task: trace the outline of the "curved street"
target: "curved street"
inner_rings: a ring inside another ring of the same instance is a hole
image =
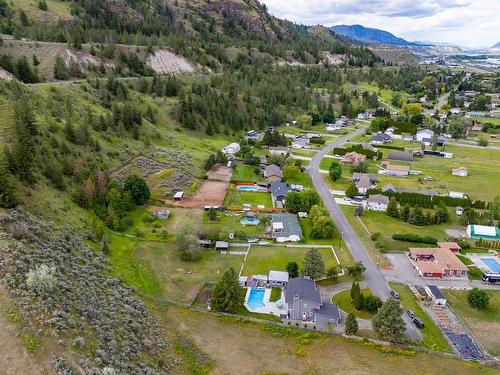
[[[319,166],[321,159],[335,148],[343,145],[351,139],[365,132],[366,127],[362,127],[347,136],[336,142],[328,145],[316,154],[311,160],[307,170],[318,193],[322,199],[325,207],[329,212],[331,217],[342,236],[344,241],[353,257],[356,262],[361,262],[366,269],[364,273],[364,279],[374,295],[378,296],[384,301],[390,297],[390,287],[379,269],[372,260],[355,232],[336,203],[320,172]],[[418,331],[404,314],[403,318],[406,323],[408,336],[413,339],[420,339],[421,337]]]

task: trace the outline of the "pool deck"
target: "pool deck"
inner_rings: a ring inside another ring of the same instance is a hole
[[[246,293],[244,306],[251,312],[257,313],[270,314],[274,315],[279,317],[280,316],[287,313],[288,310],[286,302],[280,309],[275,302],[270,302],[271,288],[265,288],[264,291],[265,291],[263,300],[264,306],[259,308],[254,309],[250,307],[247,303],[252,287],[248,287]],[[281,300],[284,300],[284,294],[281,290]]]
[[[497,273],[498,271],[491,268],[491,266],[484,262],[483,259],[489,259],[496,262],[500,267],[500,259],[494,255],[490,253],[485,253],[483,254],[467,254],[468,258],[472,260],[476,266],[484,272],[486,272]]]

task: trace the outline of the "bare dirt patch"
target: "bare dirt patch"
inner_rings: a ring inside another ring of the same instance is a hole
[[[229,186],[229,182],[220,181],[212,180],[205,180],[199,187],[197,191],[192,197],[186,198],[179,202],[172,202],[176,205],[181,207],[192,208],[202,208],[208,205],[221,206],[224,200],[227,190]]]
[[[0,67],[0,80],[11,80],[13,79],[13,75],[7,71]]]
[[[230,181],[232,174],[232,168],[225,166],[216,166],[207,173],[208,179],[211,180],[216,180],[228,182]]]

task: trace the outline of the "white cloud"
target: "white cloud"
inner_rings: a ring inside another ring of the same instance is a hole
[[[490,46],[500,41],[500,0],[396,0],[392,1],[382,0],[340,0],[336,1],[328,0],[260,0],[266,4],[273,15],[296,22],[310,25],[321,24],[328,26],[340,24],[360,24],[364,26],[382,29],[411,41],[427,41],[453,43],[457,45],[475,47],[485,47]]]

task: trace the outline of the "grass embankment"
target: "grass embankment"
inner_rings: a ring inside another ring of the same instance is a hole
[[[418,318],[422,320],[425,326],[423,329],[419,329],[419,331],[422,335],[421,345],[427,348],[439,351],[448,352],[453,352],[447,340],[445,339],[440,330],[419,305],[415,297],[408,287],[405,285],[397,283],[390,283],[391,287],[399,293],[401,304],[404,309],[411,309]]]

